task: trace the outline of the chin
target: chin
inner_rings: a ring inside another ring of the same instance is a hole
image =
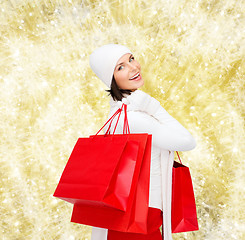
[[[144,81],[140,82],[136,85],[138,89],[139,88],[142,87],[144,85]]]
[[[134,84],[130,84],[132,85],[127,87],[128,88],[125,87],[124,89],[130,89],[131,91],[135,91],[136,90],[144,85],[144,81],[139,81],[141,82],[135,82]]]

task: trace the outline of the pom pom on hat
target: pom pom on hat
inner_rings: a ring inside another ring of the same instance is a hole
[[[127,47],[117,44],[107,44],[94,50],[94,51],[90,56],[89,60],[90,66],[93,71],[97,76],[100,79],[106,84],[106,86],[110,88],[114,71],[117,62],[124,54],[131,53],[131,52]]]

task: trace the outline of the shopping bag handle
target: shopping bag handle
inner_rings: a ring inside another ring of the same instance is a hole
[[[130,134],[129,126],[128,122],[127,111],[127,105],[123,103],[122,106],[121,110],[123,107],[124,109],[124,114],[125,112],[124,119],[123,130],[123,134]],[[120,111],[114,130],[113,133],[113,136],[117,127],[121,112]],[[110,125],[107,131],[109,133],[111,125],[111,122]]]
[[[178,153],[178,151],[176,151],[178,157],[181,164],[182,164],[182,162]]]
[[[123,103],[121,107],[122,108],[117,109],[117,110],[107,121],[98,131],[95,135],[95,136],[98,135],[101,130],[109,123],[110,123],[108,128],[105,134],[105,135],[109,135],[110,133],[110,131],[111,125],[116,116],[118,115],[117,121],[115,127],[113,131],[113,135],[115,134],[115,130],[116,130],[121,113],[123,111],[123,107],[124,109],[125,114],[124,119],[123,134],[128,134],[130,133],[128,121],[127,114],[127,105]]]
[[[122,108],[119,108],[112,116],[111,118],[107,120],[107,121],[98,131],[95,135],[95,136],[99,134],[98,133],[111,121],[111,123],[116,116],[117,115],[122,111]],[[111,124],[110,122],[110,124],[109,127]]]

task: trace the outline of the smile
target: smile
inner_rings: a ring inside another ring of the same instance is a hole
[[[131,78],[128,80],[139,80],[141,77],[139,72],[136,74]]]

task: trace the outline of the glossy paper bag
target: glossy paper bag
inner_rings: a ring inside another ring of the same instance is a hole
[[[149,197],[149,184],[150,170],[151,148],[151,135],[145,134],[128,134],[129,140],[131,140],[139,142],[139,152],[135,169],[135,173],[132,184],[132,190],[130,194],[127,208],[125,212],[105,206],[101,206],[83,205],[78,203],[74,205],[71,222],[74,222],[113,230],[127,232],[143,233],[147,233],[147,220]]]
[[[131,189],[131,186],[137,159],[139,147],[138,141],[131,141],[127,135],[120,135],[120,137],[115,135],[105,137],[104,134],[102,137],[98,136],[90,138],[79,138],[73,150],[61,177],[58,185],[54,194],[54,196],[74,204],[78,203],[93,206],[107,206],[116,208],[125,211]],[[123,182],[119,179],[124,176]]]
[[[191,177],[190,173],[189,168],[175,161],[174,164],[173,169],[172,182],[173,180],[172,187],[172,218],[171,222],[172,226],[172,233],[192,231],[198,230],[198,224],[197,217],[195,200]]]

